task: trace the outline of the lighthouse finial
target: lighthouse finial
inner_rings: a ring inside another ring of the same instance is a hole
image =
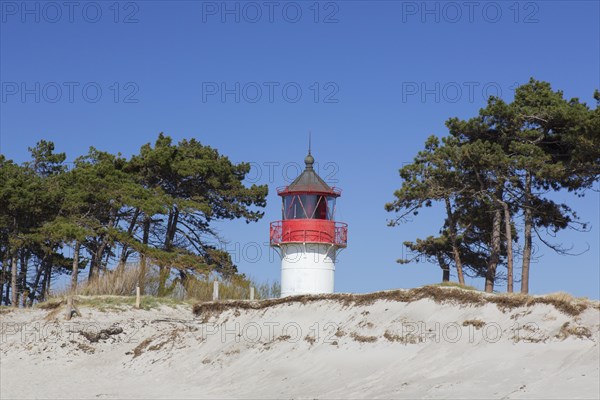
[[[308,155],[306,156],[304,162],[305,160],[306,169],[313,169],[314,159],[311,153],[311,132],[309,129],[309,138]]]

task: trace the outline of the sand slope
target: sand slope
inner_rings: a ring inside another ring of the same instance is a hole
[[[427,298],[412,302],[379,300],[361,305],[350,305],[331,299],[301,303],[286,303],[255,310],[232,309],[196,316],[188,306],[168,307],[147,311],[128,308],[118,311],[101,311],[82,307],[83,316],[66,323],[61,313],[54,316],[43,310],[20,310],[2,314],[0,345],[0,398],[95,398],[451,398],[600,398],[600,310],[594,305],[575,316],[565,314],[551,305],[542,304],[503,310],[494,304],[474,305],[439,303]]]

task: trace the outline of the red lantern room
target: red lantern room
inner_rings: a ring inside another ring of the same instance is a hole
[[[341,194],[341,190],[330,186],[313,170],[314,159],[309,151],[305,159],[305,170],[288,186],[277,189],[278,195],[282,197],[282,221],[271,222],[270,233],[270,242],[273,247],[288,243],[317,243],[328,244],[338,247],[347,247],[347,224],[335,221],[336,201]]]

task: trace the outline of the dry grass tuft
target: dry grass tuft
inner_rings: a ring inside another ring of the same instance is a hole
[[[490,295],[486,300],[490,303],[496,304],[499,309],[504,312],[515,308],[524,307],[531,304],[530,302],[532,297],[518,293],[510,293],[504,294]]]
[[[580,339],[591,339],[592,335],[591,331],[587,327],[579,326],[571,326],[569,322],[565,322],[561,327],[560,332],[554,337],[564,340],[570,336],[574,336]]]
[[[485,326],[485,322],[480,320],[474,319],[472,320],[467,320],[463,321],[462,325],[466,327],[467,326],[472,326],[476,328],[476,329],[480,329]]]
[[[456,288],[431,285],[407,290],[398,290],[384,291],[365,294],[349,294],[343,293],[315,295],[303,295],[257,301],[253,302],[236,300],[232,301],[205,302],[194,305],[193,310],[194,314],[202,318],[203,322],[207,322],[211,317],[220,315],[224,310],[260,310],[279,305],[304,304],[326,300],[337,302],[344,306],[363,306],[370,305],[378,301],[388,301],[408,303],[424,299],[428,299],[440,304],[450,304],[464,306],[481,306],[488,303],[495,304],[500,310],[504,311],[541,304],[551,305],[559,311],[570,316],[577,316],[588,307],[588,302],[581,301],[574,298],[556,294],[538,297],[519,294],[485,294],[475,291]]]
[[[117,326],[114,326],[109,328],[100,330],[99,332],[94,332],[82,331],[78,332],[87,339],[91,343],[95,343],[101,340],[107,340],[110,336],[114,335],[118,335],[123,333],[123,329]]]
[[[342,331],[340,327],[338,327],[334,335],[339,338],[340,338],[346,335],[346,334],[343,330]]]
[[[152,341],[151,339],[146,339],[139,344],[139,345],[134,348],[133,354],[133,358],[136,358],[142,354]]]
[[[575,297],[568,293],[564,292],[554,292],[556,293],[551,293],[544,296],[546,298],[555,299],[553,300],[564,302],[574,303],[578,301]],[[588,300],[585,297],[580,300],[584,301]]]
[[[79,284],[77,289],[75,292],[69,291],[65,294],[73,295],[96,296],[104,295],[125,296],[131,296],[135,295],[137,285],[138,286],[140,275],[138,268],[126,268],[123,272],[109,271],[101,276],[90,280],[83,284]]]
[[[468,290],[478,291],[478,289],[472,286],[468,285],[461,285],[460,283],[454,282],[441,282],[443,283],[434,284],[431,286],[449,287],[453,287],[461,289]]]
[[[316,342],[316,338],[314,336],[310,336],[308,335],[303,339],[307,342],[312,345]]]
[[[135,296],[137,287],[140,283],[141,269],[139,265],[135,264],[126,267],[122,270],[110,270],[103,273],[98,277],[84,282],[80,282],[76,290],[68,288],[53,294],[49,300],[44,303],[45,310],[60,306],[62,304],[54,304],[69,296],[121,296],[130,297]],[[189,275],[183,284],[179,279],[170,280],[167,284],[166,292],[162,294],[160,298],[168,298],[181,301],[186,300],[195,302],[212,300],[215,276]],[[264,283],[260,284],[247,277],[236,275],[227,280],[219,280],[219,294],[221,299],[248,299],[250,295],[250,288],[254,286],[255,296],[258,300],[280,296],[280,287],[277,282],[272,284]],[[152,297],[159,297],[158,289],[160,277],[158,266],[148,266],[144,273],[142,293]]]
[[[363,294],[348,294],[344,293],[313,295],[303,295],[257,301],[253,302],[236,300],[230,301],[205,302],[196,304],[193,308],[194,315],[202,317],[205,323],[210,317],[219,315],[226,310],[259,310],[283,304],[305,304],[325,300],[329,300],[341,303],[344,306],[363,306],[370,305],[378,301],[412,302],[424,299],[430,299],[438,303],[445,303],[469,305],[479,305],[484,303],[483,297],[479,293],[451,288],[443,288],[432,286],[425,286],[417,289],[385,291]]]
[[[553,306],[554,308],[563,313],[570,316],[577,316],[587,309],[588,305],[586,301],[580,301],[567,294],[553,294],[537,297],[520,294],[499,294],[501,295],[487,296],[486,300],[497,305],[499,309],[504,312],[515,308],[524,307],[530,307],[536,304],[544,304]]]
[[[53,310],[58,308],[67,303],[65,298],[54,298],[45,302],[37,304],[36,307],[45,310]]]
[[[108,311],[118,311],[133,307],[135,304],[135,296],[129,296],[104,295],[100,296],[80,296],[73,297],[76,306],[81,307],[86,307],[96,309],[103,312]],[[144,310],[150,310],[158,308],[162,306],[174,307],[191,303],[167,297],[141,296],[141,308]],[[53,298],[45,302],[37,304],[35,307],[45,310],[51,310],[47,317],[51,319],[59,314],[62,306],[66,305],[66,297]]]
[[[270,284],[267,283],[259,284],[246,277],[234,277],[228,281],[219,281],[219,296],[223,299],[249,299],[251,286],[255,288],[255,298],[258,300],[276,297],[280,296],[280,287],[278,283]],[[197,301],[208,301],[212,300],[214,283],[214,279],[200,279],[194,278],[187,281],[183,288],[186,298],[193,299]]]
[[[438,303],[447,303],[471,306],[472,305],[480,305],[484,304],[484,297],[478,292],[468,290],[453,288],[447,288],[432,286],[425,286],[417,289],[412,289],[412,290],[417,299],[411,301],[423,299],[430,299]]]
[[[422,341],[422,340],[423,339],[418,336],[412,335],[401,336],[388,331],[386,331],[383,336],[385,339],[391,342],[398,342],[404,344],[416,344]]]
[[[552,297],[552,295],[541,297],[533,298],[535,299],[534,304],[538,303],[543,304],[551,305],[557,309],[565,314],[572,316],[576,316],[580,314],[587,309],[588,306],[586,302],[573,301],[573,302],[564,299]]]
[[[377,341],[379,339],[375,336],[365,336],[358,334],[355,332],[354,332],[350,335],[355,341],[363,343],[372,343]]]
[[[386,331],[383,336],[386,339],[391,342],[403,342],[404,338],[405,337],[389,332],[390,331]]]

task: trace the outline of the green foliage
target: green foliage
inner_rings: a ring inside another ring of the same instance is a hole
[[[249,223],[257,221],[264,215],[260,209],[266,205],[267,185],[246,187],[243,182],[251,166],[247,163],[235,164],[216,150],[194,139],[173,143],[171,138],[160,133],[154,145],[143,145],[139,153],[129,159],[90,147],[87,154],[77,157],[71,169],[67,169],[65,153],[55,153],[54,143],[42,140],[30,150],[32,159],[20,166],[0,155],[0,265],[5,273],[0,276],[0,303],[16,305],[35,302],[45,298],[56,274],[71,272],[73,286],[77,286],[79,270],[88,269],[89,282],[98,281],[101,275],[109,276],[116,266],[120,277],[130,257],[141,259],[146,270],[156,265],[160,270],[157,282],[159,295],[166,295],[178,284],[185,285],[188,280],[203,279],[215,272],[228,279],[237,277],[237,270],[228,253],[218,248],[221,239],[210,225],[217,220],[243,219]],[[137,278],[144,288],[145,272]],[[12,282],[16,282],[16,290],[12,290]]]
[[[516,248],[523,254],[522,277],[522,291],[528,291],[529,264],[532,256],[532,236],[558,252],[566,254],[569,250],[548,241],[543,232],[547,231],[552,235],[565,228],[587,230],[587,224],[580,222],[574,210],[567,203],[558,203],[545,195],[551,191],[565,190],[582,197],[600,177],[600,108],[591,109],[577,99],[566,100],[561,91],[554,91],[549,83],[532,80],[516,89],[513,102],[507,103],[498,97],[490,97],[487,104],[476,117],[466,120],[451,117],[446,123],[450,135],[440,139],[434,136],[429,137],[413,162],[401,168],[402,187],[394,193],[396,199],[385,206],[387,211],[396,213],[396,217],[389,222],[391,226],[407,222],[423,208],[442,203],[446,210],[446,218],[438,235],[403,243],[415,254],[413,258],[399,260],[402,264],[423,258],[438,262],[443,270],[453,263],[461,280],[463,265],[469,275],[486,277],[486,290],[492,290],[494,281],[502,277],[495,272],[498,265],[506,264],[510,291],[512,287],[513,247],[520,244],[517,217],[523,220],[523,249]],[[595,102],[600,102],[600,92],[594,91]]]

